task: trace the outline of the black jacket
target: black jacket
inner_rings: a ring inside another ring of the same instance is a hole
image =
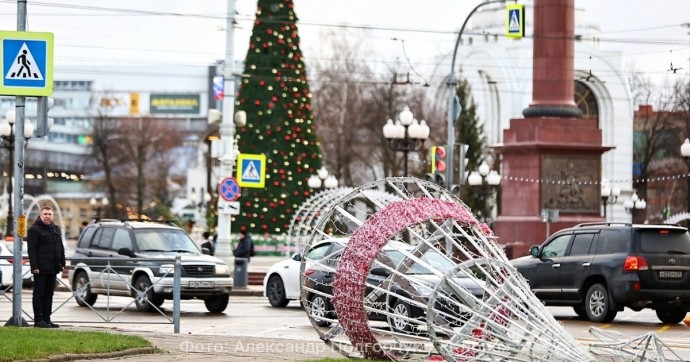
[[[239,242],[236,248],[233,252],[233,256],[241,258],[246,258],[249,262],[251,255],[251,247],[252,241],[248,234],[244,236],[244,237],[240,238]]]
[[[39,217],[28,230],[27,243],[28,253],[31,269],[32,271],[38,269],[40,273],[59,273],[66,266],[64,248],[59,227],[53,223],[52,225],[45,224]]]

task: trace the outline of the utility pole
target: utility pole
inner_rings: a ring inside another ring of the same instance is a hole
[[[232,177],[234,167],[236,160],[236,156],[234,149],[235,123],[233,123],[234,117],[235,90],[234,67],[234,34],[235,0],[228,0],[226,22],[226,49],[224,69],[223,68],[224,82],[223,115],[219,130],[223,153],[220,158],[220,178]],[[217,229],[218,233],[216,248],[216,256],[226,261],[230,265],[229,260],[232,255],[231,234],[231,215],[223,211],[227,209],[227,202],[222,197],[218,197],[218,225]]]
[[[25,119],[25,114],[26,96],[16,96],[15,115],[16,113],[15,126],[15,135],[13,167],[14,175],[13,202],[14,202],[13,219],[18,220],[23,209],[22,204],[22,197],[24,190],[24,172],[23,167],[25,138],[23,134]],[[13,268],[13,286],[12,290],[13,300],[12,318],[5,325],[25,327],[29,324],[23,319],[21,305],[22,307],[22,252],[23,236],[19,236],[16,226],[13,232],[13,255],[14,259]],[[17,31],[21,32],[26,31],[26,0],[17,0]]]

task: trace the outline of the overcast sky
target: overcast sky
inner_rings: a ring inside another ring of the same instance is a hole
[[[225,21],[227,0],[50,0],[36,1],[28,0],[28,30],[54,32],[56,47],[56,78],[60,79],[60,67],[67,64],[74,65],[105,67],[110,64],[147,66],[172,64],[189,67],[205,67],[225,57]],[[376,50],[378,62],[388,63],[403,59],[402,43],[391,38],[404,39],[406,53],[411,63],[421,69],[434,63],[437,56],[452,51],[457,31],[471,9],[479,1],[445,0],[294,0],[301,40],[307,64],[314,59],[330,59],[331,55],[323,54],[321,41],[325,30],[341,31],[350,27],[369,27],[366,36],[354,35],[352,39],[364,47]],[[640,71],[666,76],[670,64],[684,68],[677,73],[687,77],[689,67],[690,47],[689,29],[680,25],[690,22],[690,0],[660,0],[656,2],[637,0],[618,1],[610,0],[575,0],[576,7],[585,9],[590,22],[601,28],[602,49],[622,50],[625,63],[634,62]],[[244,58],[248,46],[257,0],[236,0],[238,26],[235,32],[235,58]],[[16,31],[17,4],[15,0],[0,0],[0,22],[2,30]],[[534,2],[528,1],[524,5],[532,6]],[[361,34],[360,29],[351,32]]]

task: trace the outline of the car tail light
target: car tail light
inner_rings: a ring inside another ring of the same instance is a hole
[[[633,282],[633,290],[638,291],[642,290],[641,289],[640,282]]]
[[[649,269],[647,261],[644,257],[634,256],[627,256],[624,263],[623,272],[629,272],[640,271]]]
[[[314,273],[314,270],[312,269],[306,269],[304,274],[306,275],[304,276],[308,276]]]

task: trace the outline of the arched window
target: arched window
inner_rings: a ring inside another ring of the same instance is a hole
[[[582,118],[591,118],[598,119],[599,115],[598,103],[595,95],[591,89],[584,83],[579,81],[575,81],[575,103],[578,108],[582,111]]]

